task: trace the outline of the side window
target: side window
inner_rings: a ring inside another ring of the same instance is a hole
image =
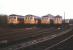
[[[43,21],[45,19],[43,16]]]
[[[43,20],[43,16],[42,19],[40,20]]]
[[[46,18],[42,17],[42,21],[43,20]]]
[[[12,17],[15,19],[16,19],[16,17]]]
[[[32,18],[33,17],[30,17],[30,21]]]
[[[25,20],[28,20],[28,17],[25,17]]]

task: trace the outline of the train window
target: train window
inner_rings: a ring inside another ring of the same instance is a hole
[[[25,17],[25,20],[28,20],[28,17]]]
[[[30,21],[32,18],[33,17],[30,17]]]
[[[26,19],[30,20],[30,17],[29,17]]]
[[[14,16],[10,16],[9,19],[13,19],[11,18],[16,19],[16,17]]]
[[[29,17],[26,17],[25,20],[29,20]]]
[[[14,17],[9,17],[9,19],[12,19]]]
[[[47,20],[49,18],[45,17],[44,20]]]
[[[25,21],[27,18],[28,17],[25,17]]]
[[[16,17],[12,17],[15,19],[16,19]]]
[[[42,17],[42,21],[43,20],[46,18]]]
[[[26,17],[25,20],[31,20],[33,18],[31,17]]]
[[[40,19],[43,20],[43,17]]]

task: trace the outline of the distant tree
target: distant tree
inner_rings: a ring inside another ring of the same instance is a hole
[[[8,15],[6,15],[0,14],[0,25],[2,26],[7,25],[7,19]]]

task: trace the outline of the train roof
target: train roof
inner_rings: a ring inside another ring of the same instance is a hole
[[[8,15],[11,16],[17,16],[19,18],[24,18],[24,16],[12,14],[13,15]]]
[[[25,17],[29,16],[28,17],[32,16],[36,16],[35,15],[27,14],[29,15],[25,15]]]
[[[45,15],[41,17],[55,17],[53,15],[49,14]]]
[[[19,16],[15,14],[10,14],[12,15],[8,15],[11,16]]]
[[[50,14],[48,14],[44,16],[41,17],[47,17],[51,19],[54,19],[54,16]]]
[[[62,16],[58,15],[56,16],[54,17],[56,18],[62,18]]]

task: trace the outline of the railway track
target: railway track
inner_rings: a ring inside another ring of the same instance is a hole
[[[40,32],[45,31],[49,31],[46,29],[41,30],[37,29],[38,30],[34,30],[26,31],[27,30],[22,31],[10,32],[9,32],[6,34],[7,33],[0,35],[0,37],[2,37],[0,40],[2,39],[5,39],[7,37],[16,36],[14,37],[18,36],[25,35],[25,36],[29,34],[34,34],[36,32],[34,31]],[[9,33],[11,34],[8,34]],[[3,37],[4,37],[5,38],[3,38]]]
[[[70,36],[64,40],[60,42],[56,45],[53,47],[49,49],[52,50],[73,50],[73,35]]]
[[[37,44],[39,44],[32,45],[25,48],[23,48],[18,50],[49,50],[60,43],[63,42],[69,39],[69,38],[73,36],[73,34],[72,34],[73,31],[71,31],[72,29],[71,30],[66,30],[66,32],[62,32],[63,33],[57,34],[57,35],[55,34],[56,36],[51,36],[52,38],[51,40],[46,40],[46,41]],[[53,38],[53,37],[55,37]],[[71,31],[71,32],[70,31]]]
[[[27,31],[30,32],[34,30],[30,29],[29,31],[23,28],[21,29],[7,29],[3,30],[5,29],[0,30],[0,36],[9,35],[14,33],[15,34],[17,32],[21,32],[25,31],[23,32]]]
[[[57,40],[59,39],[61,40],[57,41],[57,43],[54,44],[49,47],[48,47],[44,50],[50,50],[61,43],[62,43],[68,40],[73,37],[73,32],[72,34],[73,30],[69,32],[68,33],[61,36],[60,37],[62,38],[57,38]]]
[[[52,36],[55,37],[53,34],[56,34],[57,33],[57,34],[63,30],[55,30],[50,32],[48,31],[48,32],[46,31],[46,32],[44,32],[42,31],[42,32],[38,32],[39,34],[38,35],[33,35],[33,36],[29,37],[32,41],[29,41],[25,43],[17,44],[17,45],[14,45],[10,47],[7,47],[7,49],[12,47],[12,48],[16,48],[16,49],[23,48],[25,46],[27,47],[27,46],[33,45],[33,44],[40,43],[40,40],[41,40],[41,42],[43,42],[42,40],[44,39],[45,41],[48,40],[47,38],[52,38]],[[17,47],[17,46],[21,46],[21,47]],[[25,39],[28,39],[28,38],[25,38]],[[41,40],[41,38],[44,38]],[[28,45],[25,45],[25,44],[28,44]],[[42,33],[41,35],[40,33]],[[34,42],[32,43],[32,42]],[[58,32],[57,31],[58,31]],[[47,35],[48,35],[48,36]],[[46,36],[47,36],[47,37]],[[46,39],[46,40],[45,39]],[[39,42],[38,42],[39,41]],[[35,43],[34,43],[35,42]],[[24,45],[23,44],[24,44]]]
[[[46,31],[50,31],[48,29],[42,29],[41,31],[40,29],[34,30],[34,31],[32,30],[32,31],[31,30],[27,32],[14,32],[14,33],[12,33],[10,35],[8,34],[7,35],[5,34],[2,36],[0,38],[1,41],[0,41],[0,44],[2,42],[3,43],[3,41],[5,41],[6,40],[6,43],[12,43],[16,41],[16,42],[25,38],[29,37],[30,40],[30,35],[32,37],[33,35],[36,35],[40,33],[42,34],[43,31],[47,32]],[[37,33],[34,32],[37,31]],[[5,42],[4,43],[5,43]]]

